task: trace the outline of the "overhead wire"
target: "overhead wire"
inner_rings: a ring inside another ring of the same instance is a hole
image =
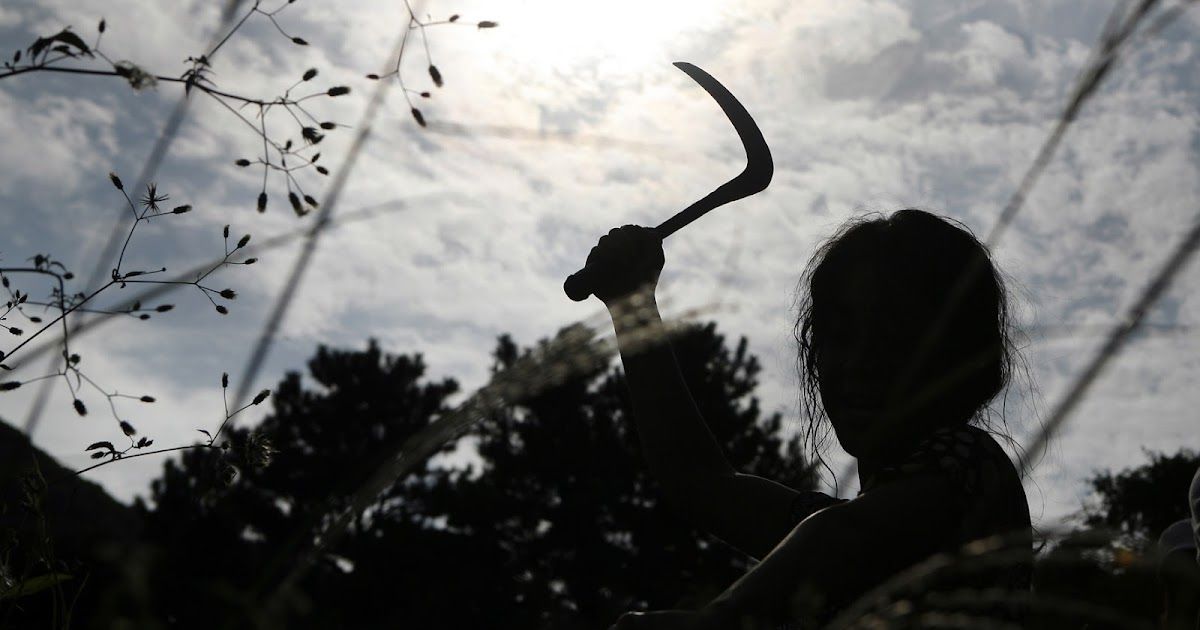
[[[172,145],[185,119],[191,102],[189,89],[185,91],[173,108],[136,180],[135,190],[143,188],[153,178]],[[95,264],[90,266],[91,272],[85,286],[94,286],[104,278],[107,268],[105,262],[114,258],[121,245],[122,237],[129,232],[130,216],[123,205]],[[206,50],[210,59],[231,35],[225,30],[232,24],[238,8],[245,0],[226,0],[218,25]],[[53,380],[45,380],[40,386],[24,422],[23,430],[31,440],[45,409],[53,384]],[[60,358],[55,356],[50,358],[51,368]],[[75,327],[79,325],[67,321],[66,326]]]

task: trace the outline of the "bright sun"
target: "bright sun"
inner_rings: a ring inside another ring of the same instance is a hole
[[[673,55],[671,43],[681,34],[717,23],[721,18],[720,6],[730,4],[719,0],[606,0],[602,2],[583,0],[533,0],[505,8],[507,26],[513,27],[510,54],[515,58],[535,60],[555,70],[566,70],[588,65],[600,72],[626,73],[644,66],[654,65]]]

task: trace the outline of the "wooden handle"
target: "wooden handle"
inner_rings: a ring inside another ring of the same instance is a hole
[[[768,186],[773,176],[773,159],[761,131],[743,105],[718,81],[706,72],[691,64],[677,61],[676,66],[698,83],[714,98],[735,128],[743,145],[747,158],[746,167],[741,173],[655,228],[660,238],[665,238],[715,208],[760,192]],[[564,291],[572,301],[583,301],[592,294],[594,271],[587,266],[568,277],[564,283]]]
[[[563,287],[566,294],[571,300],[578,302],[587,299],[592,293],[592,269],[586,266],[571,275],[565,280]]]

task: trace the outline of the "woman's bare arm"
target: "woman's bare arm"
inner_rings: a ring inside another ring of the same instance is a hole
[[[820,607],[820,598],[831,596],[840,599],[847,594],[858,594],[934,553],[958,524],[952,516],[955,489],[944,477],[919,476],[893,482],[851,501],[823,510],[795,527],[763,560],[705,608],[707,618],[716,622],[715,627],[771,627],[765,624],[796,620]]]
[[[799,493],[784,485],[755,476],[739,473],[732,468],[693,400],[672,350],[652,292],[644,291],[629,301],[631,309],[614,308],[614,324],[633,406],[636,427],[649,470],[661,485],[669,501],[693,523],[757,559],[764,557],[795,525],[790,509]]]
[[[627,226],[610,231],[592,250],[587,260],[594,282],[591,290],[604,302],[612,314],[633,406],[636,427],[648,467],[664,490],[668,501],[699,527],[757,558],[766,555],[791,529],[797,518],[789,512],[799,493],[778,483],[734,471],[701,415],[682,376],[653,295],[664,260],[661,240],[653,230],[636,226]]]

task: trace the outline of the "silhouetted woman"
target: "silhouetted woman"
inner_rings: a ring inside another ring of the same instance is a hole
[[[697,525],[762,561],[703,610],[626,613],[615,628],[769,628],[795,621],[812,628],[827,622],[870,589],[937,552],[957,553],[968,542],[1003,535],[1018,550],[990,569],[966,571],[954,578],[954,586],[1028,591],[1031,565],[1030,518],[1021,479],[1005,453],[985,429],[989,403],[1008,385],[1012,356],[1005,288],[984,246],[964,227],[923,211],[908,209],[883,217],[853,220],[816,251],[803,278],[800,311],[796,325],[803,396],[809,416],[809,438],[820,438],[826,418],[844,450],[857,459],[861,491],[852,501],[797,490],[732,469],[697,410],[668,343],[646,344],[643,336],[665,332],[653,295],[664,260],[661,242],[650,229],[630,225],[610,231],[589,254],[588,264],[603,270],[596,293],[612,313],[644,454],[667,499]],[[980,619],[1014,611],[967,605],[956,613]],[[890,611],[901,617],[927,612],[909,606]]]

